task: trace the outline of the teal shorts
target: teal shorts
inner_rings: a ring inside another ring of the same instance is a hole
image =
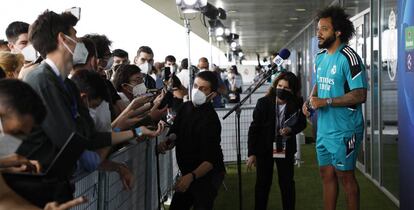
[[[318,137],[316,145],[317,157],[319,166],[327,166],[331,165],[335,167],[338,171],[344,171],[355,170],[356,162],[361,143],[363,139],[363,133],[357,133],[357,134],[345,137],[332,138]]]

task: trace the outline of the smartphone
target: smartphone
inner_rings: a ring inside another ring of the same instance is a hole
[[[147,97],[151,97],[155,95],[154,94],[150,92],[146,93],[141,96]]]
[[[170,67],[164,67],[164,81],[168,81],[169,80],[171,75],[171,71]]]
[[[161,93],[162,89],[147,89],[147,93],[151,93],[155,95],[157,95]]]
[[[73,8],[66,9],[65,12],[69,12],[73,15],[79,20],[80,20],[81,14],[81,8],[79,7],[71,7]]]
[[[158,109],[162,109],[163,108],[167,105],[169,106],[167,107],[172,107],[173,97],[173,93],[171,91],[167,91],[158,108]]]

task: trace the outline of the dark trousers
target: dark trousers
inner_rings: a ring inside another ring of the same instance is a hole
[[[280,158],[274,159],[270,156],[266,157],[260,157],[258,156],[256,160],[256,173],[255,198],[255,210],[266,210],[268,201],[269,194],[272,183],[273,172],[273,168],[274,162],[276,162],[277,170],[278,174],[279,186],[281,193],[283,210],[295,210],[295,192],[294,169],[294,160],[293,156],[285,158]]]
[[[216,175],[205,177],[203,177],[192,182],[190,186],[186,192],[175,192],[173,196],[169,210],[189,210],[192,206],[194,210],[209,210],[213,209],[214,201],[217,195],[218,190],[222,183],[225,174],[216,174]]]

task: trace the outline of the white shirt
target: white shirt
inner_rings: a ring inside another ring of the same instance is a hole
[[[286,104],[280,104],[282,105],[278,105],[277,104],[279,113],[276,113],[279,115],[276,117],[276,121],[278,124],[279,128],[283,126],[284,117],[285,113],[284,115],[285,112]]]
[[[112,132],[111,121],[111,115],[109,107],[109,103],[105,101],[102,101],[102,102],[99,106],[94,109],[89,108],[89,112],[91,116],[95,123],[95,127],[97,131],[104,132]]]
[[[45,62],[49,65],[58,77],[60,77],[60,72],[56,65],[51,59],[47,58],[46,58]]]
[[[183,69],[177,74],[176,75],[179,79],[183,86],[188,89],[190,76],[189,75],[189,70],[187,69]]]

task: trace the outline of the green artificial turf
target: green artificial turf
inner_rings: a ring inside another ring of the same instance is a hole
[[[300,168],[295,167],[296,197],[296,210],[319,210],[323,209],[322,194],[322,187],[316,160],[314,145],[302,145],[302,163]],[[397,210],[398,208],[394,203],[369,180],[357,170],[357,179],[359,183],[361,196],[361,210]],[[239,210],[237,166],[233,164],[227,166],[227,174],[224,185],[227,187],[227,191],[223,186],[220,190],[214,206],[215,210]],[[254,210],[254,198],[255,170],[247,171],[244,162],[242,167],[243,199],[244,210]],[[277,174],[274,173],[273,183],[269,197],[268,210],[282,210],[277,178]],[[346,205],[344,195],[341,188],[337,205],[337,210],[346,210]]]

